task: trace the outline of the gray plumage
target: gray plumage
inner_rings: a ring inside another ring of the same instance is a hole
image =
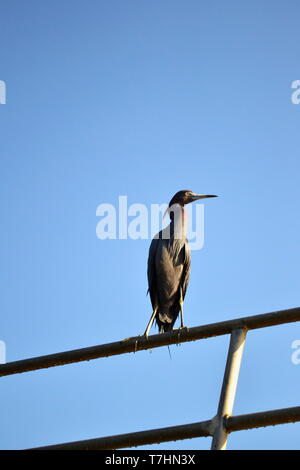
[[[149,251],[147,272],[148,278],[148,290],[153,308],[153,312],[144,334],[147,336],[155,318],[160,334],[173,329],[174,325],[180,312],[181,315],[181,327],[184,327],[183,316],[183,301],[185,297],[189,281],[191,260],[188,240],[185,235],[186,221],[184,206],[189,203],[196,200],[217,196],[211,195],[200,195],[188,190],[183,190],[176,193],[170,201],[168,211],[171,221],[169,227],[159,232],[152,240]],[[181,229],[180,236],[178,236],[178,225]]]
[[[157,308],[157,313],[155,319],[160,332],[164,332],[172,330],[180,311],[180,287],[182,290],[182,299],[184,300],[189,280],[190,272],[190,253],[188,239],[174,239],[174,232],[171,226],[171,235],[169,239],[162,239],[162,231],[152,240],[149,251],[147,275],[148,273],[148,280],[149,292],[153,309]]]

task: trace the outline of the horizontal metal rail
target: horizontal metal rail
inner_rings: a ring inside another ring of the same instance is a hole
[[[130,433],[92,439],[59,444],[36,448],[32,450],[61,450],[108,450],[139,446],[184,439],[199,437],[206,437],[211,436],[211,420],[186,425],[182,425]]]
[[[240,318],[189,328],[184,328],[161,334],[152,335],[147,338],[144,336],[138,336],[111,343],[79,349],[16,361],[0,365],[0,376],[5,376],[9,375],[78,362],[127,353],[133,353],[142,350],[146,350],[168,345],[186,342],[228,334],[237,329],[253,330],[254,329],[278,325],[280,324],[300,321],[300,307],[268,313]]]
[[[293,407],[262,412],[233,416],[228,417],[225,422],[227,432],[231,432],[262,427],[284,424],[292,423],[300,421],[300,406],[296,407]]]
[[[213,436],[217,425],[215,418],[211,420],[184,425],[175,426],[143,431],[85,440],[71,442],[34,448],[30,450],[110,450],[148,445],[170,441],[202,437]],[[227,433],[259,427],[295,422],[300,421],[300,407],[293,407],[282,409],[234,416],[228,417],[225,423]]]

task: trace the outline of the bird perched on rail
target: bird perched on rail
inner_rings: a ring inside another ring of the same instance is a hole
[[[186,237],[187,221],[187,214],[185,210],[185,205],[197,200],[214,197],[216,195],[201,195],[189,190],[181,190],[174,195],[169,204],[167,211],[170,217],[170,225],[156,234],[151,243],[149,251],[147,275],[148,275],[148,290],[153,308],[153,312],[144,334],[147,337],[155,319],[160,333],[163,333],[172,330],[179,314],[181,318],[181,328],[184,328],[183,308],[183,304],[189,280],[190,272],[190,253],[188,241]]]

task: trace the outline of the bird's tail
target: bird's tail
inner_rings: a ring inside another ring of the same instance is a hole
[[[160,333],[164,333],[172,330],[174,326],[175,320],[176,322],[176,317],[174,318],[167,314],[160,314],[159,312],[158,318],[157,316],[156,320],[158,327]]]
[[[176,319],[175,317],[175,320],[170,318],[168,315],[161,315],[159,314],[157,319],[156,320],[158,326],[159,332],[160,333],[164,333],[172,330]],[[170,359],[172,360],[172,358],[170,348],[168,344],[168,351]]]
[[[169,323],[161,323],[159,326],[159,333],[164,333],[172,330],[173,329],[173,325]]]

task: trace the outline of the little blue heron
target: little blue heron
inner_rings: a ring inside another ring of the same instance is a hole
[[[184,207],[187,204],[200,199],[218,197],[214,195],[201,195],[189,190],[181,190],[174,195],[169,204],[167,211],[169,214],[171,222],[167,227],[156,234],[151,243],[149,251],[147,275],[148,275],[148,290],[152,304],[153,312],[144,334],[147,337],[155,319],[160,333],[162,333],[172,330],[179,313],[181,318],[181,328],[184,328],[183,309],[183,304],[189,280],[190,272],[190,253],[188,240],[186,239],[187,215]]]

